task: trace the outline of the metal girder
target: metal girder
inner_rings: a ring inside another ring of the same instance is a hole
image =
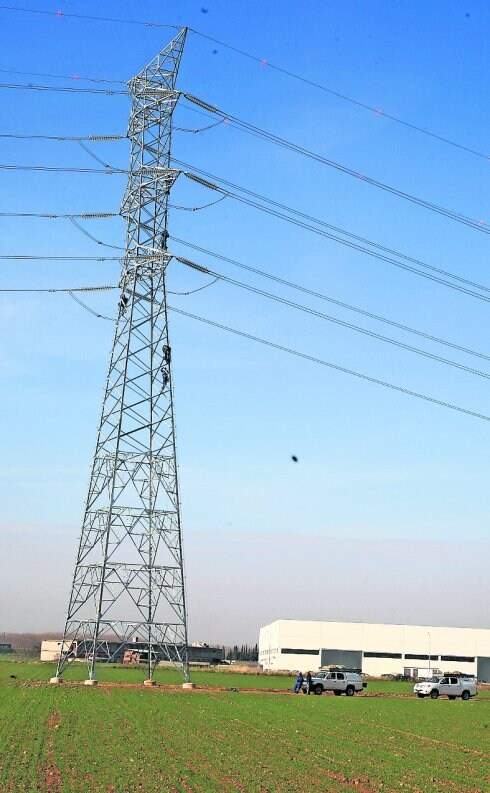
[[[127,186],[120,209],[127,222],[126,250],[122,262],[119,308],[81,534],[57,674],[59,678],[69,663],[80,656],[87,660],[90,680],[94,678],[97,661],[111,659],[127,645],[146,658],[149,679],[153,675],[154,662],[161,657],[178,665],[188,681],[187,626],[176,453],[170,345],[168,332],[165,275],[171,256],[167,251],[167,216],[169,192],[180,172],[170,168],[172,116],[179,94],[174,87],[186,37],[185,28],[127,85],[133,102],[127,134],[131,142],[131,160]]]

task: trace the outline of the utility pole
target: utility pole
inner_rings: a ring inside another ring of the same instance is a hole
[[[187,626],[171,367],[171,351],[168,332],[165,273],[171,257],[167,250],[167,220],[169,192],[179,172],[170,168],[172,116],[179,94],[174,88],[187,32],[185,28],[127,85],[132,102],[128,133],[132,148],[128,181],[120,212],[127,220],[126,250],[122,263],[119,308],[79,547],[55,682],[59,682],[66,667],[77,657],[87,658],[88,684],[96,682],[96,665],[99,660],[112,660],[130,646],[145,663],[148,684],[153,682],[154,663],[161,658],[181,667],[185,681],[189,682]]]

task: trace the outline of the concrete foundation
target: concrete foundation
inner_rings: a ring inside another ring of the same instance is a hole
[[[156,682],[152,679],[145,679],[143,683],[144,686],[149,686],[149,687],[157,685],[156,684]]]
[[[188,690],[193,689],[195,688],[195,684],[192,682],[184,682],[182,686],[182,688]]]
[[[59,677],[52,677],[49,682],[51,683],[49,684],[57,685],[61,684],[63,682],[61,678]]]
[[[97,686],[98,682],[96,679],[88,679],[84,681],[84,685],[89,686]]]

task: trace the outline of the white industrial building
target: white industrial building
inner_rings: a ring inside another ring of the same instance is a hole
[[[260,629],[259,638],[259,662],[264,670],[315,671],[324,666],[336,664],[361,669],[363,673],[376,677],[391,674],[403,674],[415,677],[426,675],[428,670],[447,672],[456,670],[477,676],[479,680],[490,682],[490,629],[460,628],[448,627],[292,620],[278,620]]]

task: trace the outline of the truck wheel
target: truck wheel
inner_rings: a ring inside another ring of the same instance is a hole
[[[430,693],[430,697],[433,699],[437,699],[439,697],[439,693],[437,689],[433,689]]]
[[[334,690],[334,695],[337,696],[341,696],[342,691]]]
[[[353,686],[348,686],[345,692],[346,696],[353,696],[355,692],[355,690]]]
[[[448,695],[448,699],[451,700],[455,700],[456,698],[456,696],[454,695]]]
[[[315,685],[313,690],[315,695],[321,695],[323,692],[323,686],[320,684],[316,684],[318,685]]]
[[[466,701],[470,699],[470,695],[469,691],[466,690],[462,692],[461,696],[462,700],[464,700]]]
[[[418,698],[424,698],[425,696],[424,694],[420,693],[417,694]]]

